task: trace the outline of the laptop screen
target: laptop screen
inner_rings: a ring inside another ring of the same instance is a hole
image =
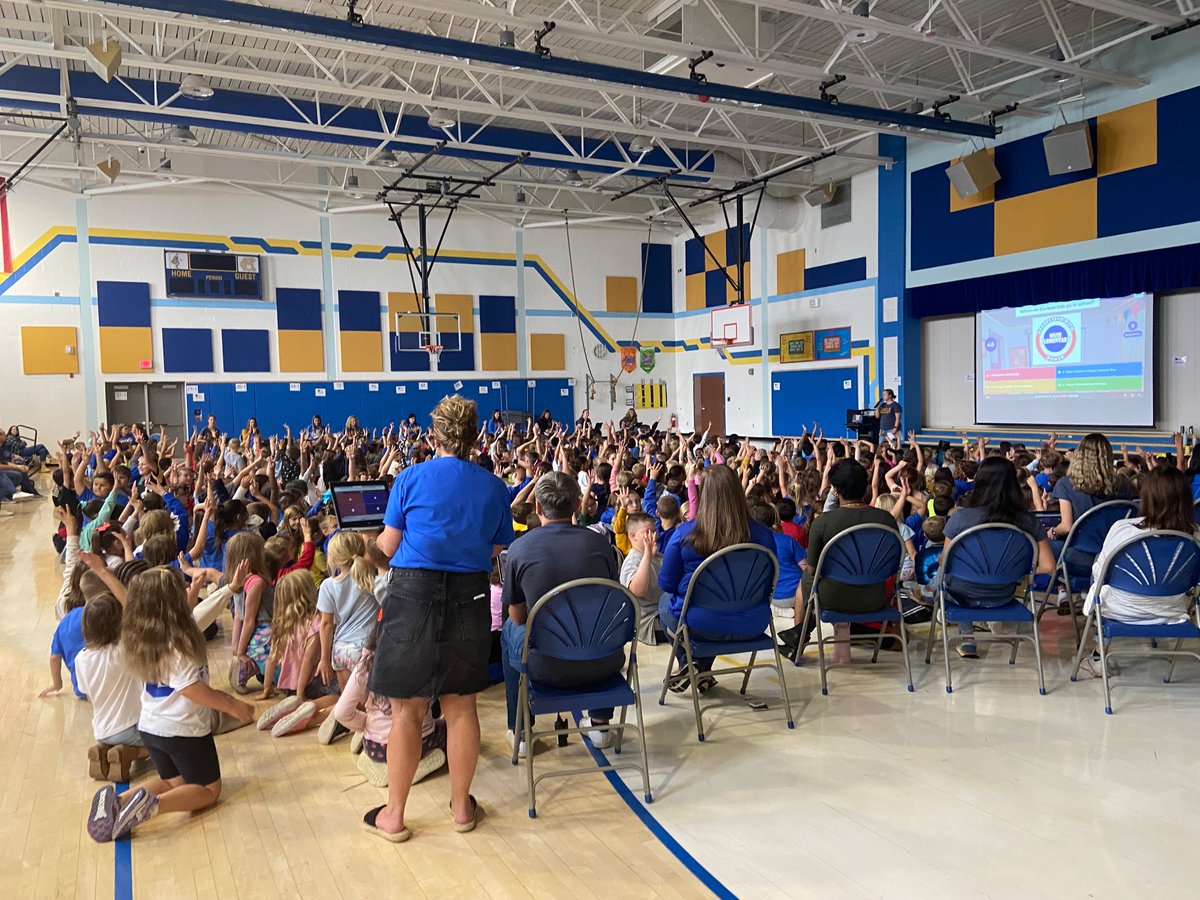
[[[389,490],[384,482],[342,482],[331,486],[334,506],[340,528],[347,530],[368,530],[381,529],[389,497]]]

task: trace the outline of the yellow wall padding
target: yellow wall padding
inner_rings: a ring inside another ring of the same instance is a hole
[[[535,371],[561,371],[565,369],[565,338],[563,334],[541,334],[535,333],[529,335],[530,345],[530,368]]]
[[[611,312],[637,312],[638,306],[637,278],[626,276],[607,276],[605,280],[605,289],[606,311]]]
[[[1097,179],[1088,179],[1083,181],[1062,185],[1023,196],[1002,200],[995,203],[994,252],[996,256],[1090,240],[1097,238]]]
[[[278,330],[278,343],[279,372],[316,372],[324,370],[323,334],[319,331]]]
[[[383,335],[379,332],[340,332],[341,369],[346,372],[383,372]]]
[[[153,348],[152,329],[147,327],[110,327],[99,327],[99,338],[101,362],[101,372],[106,373],[132,373],[152,371],[153,367],[143,368],[141,364],[144,360],[153,363]]]
[[[734,286],[737,276],[737,264],[726,266],[727,277],[725,282],[726,290],[726,303],[734,303],[738,301],[738,293]],[[753,296],[750,278],[750,262],[743,262],[743,298],[748,301]]]
[[[685,297],[686,309],[690,310],[697,309],[704,309],[706,305],[706,285],[705,272],[698,272],[685,276]]]
[[[1097,174],[1101,176],[1157,164],[1157,100],[1151,100],[1120,110],[1099,116],[1097,120]]]
[[[23,370],[26,375],[55,374],[79,374],[77,328],[65,326],[21,326],[21,335]],[[65,349],[71,346],[71,353]]]
[[[417,299],[416,295],[410,292],[389,292],[387,296],[388,304],[388,333],[396,333],[396,316],[396,312],[416,313],[418,309]],[[416,333],[426,329],[421,328],[420,319],[414,316],[406,316],[401,319],[399,331],[406,333]]]
[[[776,259],[776,293],[781,295],[802,292],[804,288],[804,277],[806,257],[805,247],[794,250],[777,254]]]
[[[459,316],[457,328],[454,320],[448,316],[438,316],[436,324],[436,329],[439,333],[458,332],[462,335],[468,335],[473,334],[475,329],[473,311],[474,298],[470,295],[452,294],[444,294],[438,293],[435,298],[435,309],[440,313],[455,314]],[[443,344],[454,345],[443,340]]]
[[[517,336],[512,333],[486,333],[480,335],[481,347],[481,368],[486,371],[514,371],[518,369],[517,356]]]

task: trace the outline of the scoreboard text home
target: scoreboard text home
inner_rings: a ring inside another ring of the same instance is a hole
[[[168,297],[193,298],[225,297],[247,299],[263,299],[260,258],[256,255],[165,250],[166,292]]]

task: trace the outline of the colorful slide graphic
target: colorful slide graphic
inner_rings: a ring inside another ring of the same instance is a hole
[[[976,316],[976,420],[986,424],[1105,425],[1133,426],[1153,424],[1152,295],[1140,294],[1122,298],[1084,300],[983,311]]]

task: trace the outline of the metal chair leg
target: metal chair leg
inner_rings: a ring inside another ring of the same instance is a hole
[[[1033,623],[1033,640],[1038,677],[1039,689],[1039,695],[1046,695],[1042,657],[1040,642],[1040,632],[1036,618]]]
[[[821,626],[819,602],[814,592],[811,598],[815,622],[814,627],[817,642],[822,695],[828,695],[826,666],[824,648],[825,641]]]
[[[1102,638],[1098,642],[1105,702],[1105,711],[1108,716],[1112,714],[1111,690],[1109,680],[1109,675],[1107,663],[1107,648]],[[1097,621],[1097,635],[1103,635],[1099,621]],[[1099,608],[1097,604],[1097,619],[1099,619]]]
[[[944,598],[940,600],[940,607],[943,619],[942,624],[942,641],[944,656],[944,662],[946,681],[946,693],[953,693],[949,652],[950,650],[948,637],[949,623],[945,617],[945,613]]]
[[[805,604],[805,610],[801,625],[801,639],[797,644],[797,648],[792,658],[794,665],[799,666],[808,641],[806,637],[808,630],[809,621],[812,614],[812,604],[811,600]]]
[[[933,648],[937,639],[937,633],[939,622],[939,608],[935,604],[930,623],[930,628],[926,643],[925,665],[931,664],[931,657]]]
[[[683,646],[686,658],[686,671],[688,675],[689,684],[694,710],[699,741],[703,742],[705,738],[703,728],[697,683],[699,676],[692,655],[690,640],[685,627],[681,626],[680,633],[683,638]]]
[[[757,651],[751,652],[751,654],[748,666],[745,670],[742,685],[739,693],[744,696],[746,693],[752,669],[756,659]]]
[[[1170,657],[1168,672],[1162,681],[1166,684],[1170,684],[1178,657]],[[1172,652],[1178,652],[1182,645],[1182,638],[1176,640],[1174,647]]]
[[[783,698],[787,720],[787,725],[790,730],[795,728],[792,710],[790,704],[790,699],[782,665],[782,658],[779,652],[777,640],[773,640],[774,649],[775,669],[779,677],[781,691]],[[773,624],[771,628],[772,637],[775,638]]]
[[[634,699],[635,715],[637,722],[637,730],[641,753],[644,799],[648,803],[652,802],[652,796],[649,781],[648,758],[643,717],[642,704],[635,664],[632,676],[634,692]]]
[[[528,814],[530,818],[536,818],[536,789],[533,768],[533,763],[532,716],[529,709],[527,677],[523,676],[523,688],[521,692],[521,707],[519,713],[518,722],[521,727],[514,739],[518,748],[523,735],[526,741],[526,767],[529,802]]]
[[[682,634],[682,624],[676,628],[676,630],[665,676],[663,680],[662,688],[658,701],[659,705],[665,705],[665,700],[672,675],[672,670],[677,662],[677,655],[681,640]]]
[[[908,643],[907,633],[902,612],[899,623],[899,631],[908,682],[907,687],[908,692],[913,692],[914,690]]]
[[[1080,639],[1070,675],[1070,681],[1075,682],[1078,678],[1078,674],[1086,649],[1092,626],[1092,620],[1089,615],[1085,621],[1083,633]]]

